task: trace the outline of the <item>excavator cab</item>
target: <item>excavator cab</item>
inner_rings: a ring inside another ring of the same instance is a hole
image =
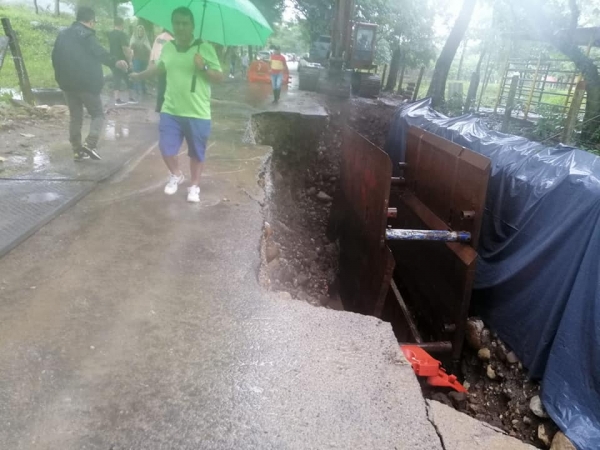
[[[353,22],[353,30],[352,39],[346,61],[346,68],[352,71],[351,84],[353,93],[359,96],[369,98],[375,98],[379,95],[381,84],[381,78],[372,72],[378,67],[374,64],[376,44],[377,25],[369,23]]]
[[[350,55],[349,63],[348,65],[350,69],[361,70],[365,70],[369,71],[375,68],[374,63],[373,65],[375,53],[377,25],[368,23],[354,23],[354,31]]]

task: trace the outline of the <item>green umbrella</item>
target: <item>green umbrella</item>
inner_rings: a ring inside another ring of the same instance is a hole
[[[273,31],[266,20],[257,8],[248,0],[132,0],[135,16],[143,18],[172,32],[171,19],[171,13],[178,7],[187,7],[193,12],[196,25],[195,36],[203,40],[227,46],[256,45],[265,45],[267,39]]]

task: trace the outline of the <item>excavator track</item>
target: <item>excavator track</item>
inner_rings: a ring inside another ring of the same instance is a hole
[[[381,80],[380,76],[371,74],[361,74],[360,85],[358,89],[358,96],[368,98],[376,98],[379,96],[381,85]]]

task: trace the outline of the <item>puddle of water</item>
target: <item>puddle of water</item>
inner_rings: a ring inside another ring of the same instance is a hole
[[[25,196],[22,200],[28,203],[43,203],[52,202],[57,200],[61,198],[61,195],[53,192],[43,192],[41,193],[33,193]]]
[[[108,120],[105,129],[105,133],[104,138],[107,140],[114,141],[120,139],[127,138],[130,133],[130,129],[128,124],[123,124],[117,121],[113,120]]]
[[[40,151],[39,149],[34,151],[33,160],[33,168],[36,172],[42,170],[47,167],[50,163],[50,159],[47,151]]]

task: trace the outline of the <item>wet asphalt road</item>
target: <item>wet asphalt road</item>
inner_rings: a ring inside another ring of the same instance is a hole
[[[246,124],[244,115],[234,108],[216,117],[200,205],[186,204],[184,188],[171,198],[162,193],[166,172],[155,146],[147,149],[147,157],[133,162],[0,261],[0,441],[5,449],[256,449],[354,448],[441,449],[439,438],[426,416],[425,404],[412,371],[400,355],[390,326],[372,318],[319,308],[266,293],[257,282],[260,234],[263,222],[257,176],[269,148],[244,146],[241,141]]]

